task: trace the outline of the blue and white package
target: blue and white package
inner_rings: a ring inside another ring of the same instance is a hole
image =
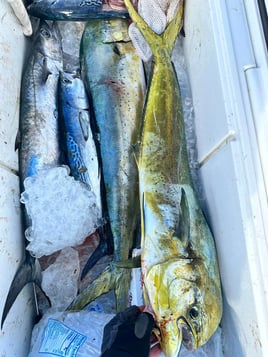
[[[103,333],[103,328],[112,318],[115,314],[109,314],[92,311],[83,310],[78,312],[53,312],[47,313],[33,329],[29,357],[95,357],[100,356]]]

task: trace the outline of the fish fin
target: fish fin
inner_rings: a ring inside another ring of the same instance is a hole
[[[80,125],[85,141],[87,141],[89,137],[90,129],[89,131],[90,125],[90,119],[89,112],[84,110],[79,112],[79,121]]]
[[[139,163],[140,147],[140,143],[135,143],[137,144],[133,144],[132,147],[133,154],[135,162],[137,166],[138,167],[139,167]]]
[[[136,268],[140,268],[141,266],[141,257],[139,256],[131,258],[129,258],[129,259],[116,262],[113,263],[116,267],[121,268],[131,269]]]
[[[94,281],[81,292],[79,294],[73,301],[67,309],[67,310],[78,311],[82,309],[91,302],[95,300],[95,299],[103,294],[108,292],[113,289],[115,285],[116,277],[112,265],[109,265]]]
[[[20,149],[21,143],[21,134],[19,129],[17,132],[17,133],[15,141],[15,145],[14,147],[15,151],[19,149]]]
[[[184,1],[182,0],[181,0],[176,14],[165,30],[162,35],[163,37],[163,43],[166,44],[171,54],[177,38],[178,34],[182,28],[183,24],[184,5]]]
[[[144,220],[145,214],[145,193],[143,192],[141,200],[141,238],[142,240],[145,235],[145,218]]]
[[[42,76],[42,83],[46,83],[48,79],[49,75],[53,74],[52,73],[51,70],[50,70],[48,65],[48,61],[47,57],[44,57],[43,59]]]
[[[97,247],[89,258],[84,267],[81,274],[81,280],[83,280],[86,275],[89,271],[100,259],[106,255],[109,255],[113,253],[113,241],[112,236],[110,239],[109,237],[109,233],[105,233],[103,227],[101,226],[98,230],[98,232],[100,237],[100,241],[98,247]]]
[[[57,21],[53,21],[52,26],[52,31],[54,34],[56,39],[59,39],[57,40],[62,41],[62,37],[60,29]]]
[[[123,311],[128,307],[129,303],[129,294],[131,278],[131,269],[120,268],[116,268],[116,277],[115,288],[116,304],[116,308],[117,312],[119,312]]]
[[[180,2],[178,10],[173,19],[169,24],[165,30],[161,35],[156,34],[150,27],[142,17],[138,14],[130,0],[124,0],[130,16],[132,20],[140,31],[143,36],[150,47],[155,57],[157,57],[160,52],[161,48],[165,48],[169,51],[170,55],[171,55],[178,33],[182,26],[183,21],[183,17],[184,1]]]
[[[41,278],[42,280],[41,269],[38,260],[32,257],[26,252],[25,258],[23,262],[18,269],[9,289],[9,290],[4,307],[2,315],[1,324],[1,328],[2,328],[6,318],[12,306],[20,293],[25,286],[29,283],[34,283],[39,286],[39,287],[46,297],[50,303],[49,299],[42,289],[41,286]]]
[[[131,271],[130,269],[118,268],[112,262],[98,277],[77,296],[66,310],[71,311],[79,311],[102,294],[107,293],[113,289],[115,290],[117,311],[123,311],[127,307],[128,303],[128,293],[130,285]]]
[[[184,248],[187,248],[189,243],[190,237],[190,220],[189,207],[185,191],[182,187],[181,191],[180,208],[179,217],[179,221],[177,226],[175,229],[175,234],[179,239],[182,243]]]

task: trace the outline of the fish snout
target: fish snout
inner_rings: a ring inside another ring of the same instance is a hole
[[[177,357],[179,353],[181,346],[183,337],[182,333],[179,329],[177,324],[177,320],[175,318],[173,319],[166,320],[160,322],[160,326],[159,326],[161,337],[160,345],[166,357]]]

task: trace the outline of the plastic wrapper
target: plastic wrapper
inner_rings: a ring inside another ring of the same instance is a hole
[[[80,270],[79,258],[78,253],[75,249],[68,247],[61,251],[55,262],[42,272],[42,288],[43,290],[49,298],[51,303],[51,307],[53,310],[64,311],[70,304],[77,295],[78,287],[78,281]]]
[[[103,333],[104,326],[109,322],[114,315],[102,313],[95,311],[83,311],[79,312],[71,312],[67,313],[57,312],[53,314],[46,314],[40,322],[34,327],[32,335],[31,346],[29,357],[52,357],[56,356],[69,357],[95,357],[100,356]]]

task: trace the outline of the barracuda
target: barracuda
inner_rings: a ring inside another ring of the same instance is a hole
[[[180,94],[178,82],[171,60],[171,55],[178,32],[182,25],[183,11],[183,1],[179,6],[177,14],[162,35],[155,34],[138,14],[129,0],[125,0],[130,16],[150,46],[154,56],[153,70],[145,107],[140,153],[138,161],[142,226],[142,255],[141,255],[145,302],[153,312],[160,332],[160,343],[166,357],[177,357],[182,342],[189,350],[195,349],[204,344],[215,331],[220,321],[222,313],[221,287],[214,241],[193,189],[188,162]]]
[[[101,290],[100,285],[109,289],[115,288],[116,292],[118,310],[124,309],[128,303],[127,298],[130,279],[130,269],[119,268],[117,262],[128,260],[134,243],[136,230],[138,226],[139,216],[138,172],[133,150],[133,146],[138,143],[140,131],[145,89],[143,68],[141,61],[137,55],[128,35],[128,21],[121,19],[105,21],[90,21],[85,29],[81,44],[81,60],[82,74],[91,97],[94,111],[103,177],[105,186],[105,194],[107,202],[107,214],[113,236],[114,246],[114,263],[99,278],[94,284],[98,284],[102,279],[106,280],[109,284],[100,283],[98,288],[89,287],[77,298],[73,305],[74,309],[81,308],[80,302],[84,300],[83,304],[88,303],[94,294],[100,294]]]
[[[60,156],[58,133],[58,120],[57,93],[59,72],[62,68],[62,54],[60,33],[55,23],[50,27],[45,21],[40,21],[40,25],[35,36],[32,51],[28,59],[26,67],[22,79],[21,90],[20,123],[17,145],[19,152],[19,162],[21,189],[22,192],[24,188],[23,182],[25,178],[36,174],[38,170],[49,167],[53,167],[59,164]],[[26,250],[24,259],[17,272],[11,284],[4,308],[2,317],[1,326],[2,326],[9,311],[17,297],[25,285],[31,282],[36,283],[41,289],[41,270],[38,261]],[[24,229],[28,227],[29,223],[29,219],[25,211],[23,211]]]

